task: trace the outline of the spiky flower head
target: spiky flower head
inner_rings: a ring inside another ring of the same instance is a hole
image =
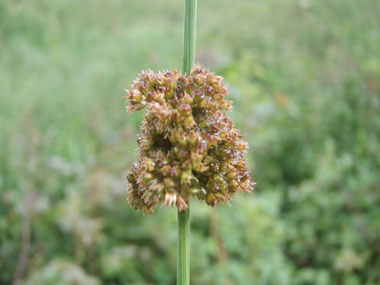
[[[135,112],[147,106],[147,112],[141,127],[141,133],[138,138],[139,156],[127,176],[129,201],[133,209],[142,209],[146,215],[152,213],[156,204],[164,204],[170,206],[176,205],[180,210],[186,210],[190,196],[194,196],[212,206],[222,202],[229,202],[235,192],[245,191],[251,192],[252,184],[243,154],[247,147],[247,143],[243,141],[239,132],[225,113],[231,108],[231,103],[225,99],[227,91],[220,77],[196,64],[188,75],[180,75],[176,70],[160,72],[156,74],[151,71],[144,72],[136,79],[128,92],[128,111]]]

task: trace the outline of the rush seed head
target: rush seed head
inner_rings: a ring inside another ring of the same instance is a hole
[[[225,99],[227,91],[220,77],[196,64],[188,75],[180,75],[176,70],[160,72],[156,74],[151,71],[144,72],[136,79],[128,92],[128,111],[135,112],[147,106],[147,112],[141,127],[141,133],[138,138],[139,156],[127,176],[129,201],[134,209],[142,209],[146,215],[154,212],[154,207],[158,204],[164,204],[170,206],[176,205],[180,210],[186,210],[190,196],[194,196],[211,206],[231,200],[234,192],[251,191],[254,184],[251,180],[243,154],[247,147],[247,143],[243,141],[239,132],[225,113],[231,108],[231,103]]]

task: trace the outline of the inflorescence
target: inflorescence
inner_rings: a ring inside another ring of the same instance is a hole
[[[127,98],[129,102],[127,108],[129,112],[135,112],[147,106],[147,112],[141,127],[141,133],[138,138],[139,156],[127,176],[129,200],[133,208],[143,210],[146,215],[154,212],[154,207],[158,204],[175,205],[181,210],[187,209],[190,196],[194,196],[212,206],[222,202],[229,202],[235,192],[245,191],[250,192],[254,183],[251,180],[243,154],[247,148],[247,143],[243,141],[239,132],[225,113],[231,108],[231,103],[223,98],[227,95],[227,90],[222,82],[222,78],[196,64],[188,75],[180,75],[176,70],[160,72],[156,74],[151,71],[144,72],[136,79],[128,92]]]

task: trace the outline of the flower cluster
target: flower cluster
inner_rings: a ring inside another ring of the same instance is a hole
[[[147,106],[147,112],[141,127],[141,133],[138,138],[139,152],[139,157],[133,166],[127,177],[129,200],[133,208],[142,210],[147,214],[152,213],[156,204],[164,204],[170,206],[176,205],[180,210],[186,210],[190,196],[194,196],[212,206],[218,203],[230,201],[235,192],[252,190],[252,184],[243,154],[248,146],[225,113],[231,108],[231,103],[223,98],[228,94],[221,77],[210,72],[198,65],[194,65],[189,75],[180,75],[176,70],[160,72],[156,74],[151,71],[144,72],[134,82],[126,97],[129,102],[128,111],[134,112]]]

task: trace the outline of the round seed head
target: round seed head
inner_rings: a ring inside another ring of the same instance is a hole
[[[143,72],[134,82],[126,97],[129,102],[127,109],[131,113],[147,107],[147,112],[143,122],[138,140],[139,150],[139,156],[127,176],[129,202],[134,209],[143,210],[145,214],[153,213],[156,205],[163,204],[170,206],[176,205],[180,210],[186,210],[191,195],[211,206],[230,201],[235,192],[250,192],[254,183],[251,180],[243,154],[247,148],[247,143],[243,141],[239,132],[225,113],[231,108],[231,103],[224,99],[228,92],[223,83],[222,78],[196,64],[188,75],[179,75],[176,70],[159,72],[156,74],[151,71]]]

